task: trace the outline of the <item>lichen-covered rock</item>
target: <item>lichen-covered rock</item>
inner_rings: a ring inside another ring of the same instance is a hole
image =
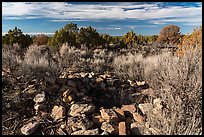
[[[99,135],[99,131],[97,127],[96,129],[86,130],[82,130],[76,131],[70,134],[73,135]]]
[[[89,114],[93,112],[94,112],[95,108],[96,107],[92,104],[72,104],[72,106],[71,106],[69,111],[68,112],[69,115],[73,116],[77,116],[83,114]]]
[[[80,130],[80,129],[85,130],[89,129],[93,126],[93,122],[89,120],[87,116],[85,114],[81,114],[83,115],[72,117],[68,117],[67,121],[67,125],[72,128],[73,131]]]

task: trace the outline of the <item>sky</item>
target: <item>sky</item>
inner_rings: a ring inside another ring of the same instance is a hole
[[[66,24],[73,23],[77,24],[78,28],[91,26],[97,30],[101,34],[108,34],[114,36],[120,36],[125,35],[128,31],[133,30],[136,34],[147,35],[158,35],[162,28],[168,25],[173,24],[179,26],[182,34],[190,33],[198,26],[202,25],[202,2],[2,2],[2,34],[7,33],[9,29],[14,29],[15,26],[21,29],[24,34],[37,34],[41,33],[48,34],[54,34],[55,31],[63,28]]]

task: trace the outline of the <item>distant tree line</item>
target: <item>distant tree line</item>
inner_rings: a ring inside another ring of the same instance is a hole
[[[178,26],[172,25],[165,26],[160,32],[159,36],[155,35],[150,36],[146,36],[138,34],[138,36],[135,32],[131,31],[127,32],[124,36],[111,36],[107,34],[99,34],[96,29],[92,28],[91,26],[78,28],[77,24],[71,23],[69,23],[62,28],[56,31],[55,32],[53,36],[49,37],[43,34],[41,34],[35,35],[31,37],[28,35],[24,35],[22,31],[18,28],[16,27],[12,30],[10,29],[7,34],[6,33],[3,37],[3,44],[13,46],[16,42],[21,48],[25,48],[32,44],[42,45],[46,45],[47,44],[51,47],[57,47],[55,48],[61,47],[63,43],[67,43],[70,46],[81,48],[86,47],[90,49],[99,48],[135,48],[139,45],[143,45],[155,43],[168,44],[177,44],[175,45],[182,43],[183,38],[186,38],[180,33],[180,29]]]

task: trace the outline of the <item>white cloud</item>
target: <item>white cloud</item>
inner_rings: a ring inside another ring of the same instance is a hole
[[[124,26],[131,29],[140,28],[146,28],[159,27],[156,25],[127,25],[129,26]]]
[[[113,27],[103,28],[101,27],[97,29],[102,30],[121,30],[123,28],[117,27]]]
[[[72,4],[60,2],[31,2],[27,3],[21,2],[2,2],[2,11],[3,19],[26,19],[39,17],[40,18],[49,18],[53,22],[73,21],[97,20],[102,20],[106,19],[115,20],[134,19],[141,20],[149,20],[153,24],[164,24],[167,22],[171,22],[196,23],[202,23],[201,18],[202,20],[202,4],[200,3],[196,4],[199,6],[195,7],[169,6],[164,8],[159,6],[157,3],[149,4],[137,4],[133,3],[133,4],[128,3],[112,5],[108,4]],[[164,19],[166,18],[173,18],[170,20]],[[158,18],[160,20],[154,20]]]

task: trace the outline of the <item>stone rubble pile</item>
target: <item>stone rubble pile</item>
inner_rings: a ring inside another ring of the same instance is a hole
[[[35,94],[33,101],[36,103],[33,107],[36,112],[32,119],[20,128],[22,134],[29,135],[35,133],[42,123],[47,119],[51,119],[52,123],[55,128],[55,134],[64,135],[139,135],[144,127],[145,125],[145,113],[153,108],[156,114],[162,109],[162,101],[158,98],[154,99],[154,106],[145,101],[148,95],[154,97],[154,92],[150,87],[149,89],[145,82],[121,81],[112,74],[106,74],[97,76],[93,73],[76,73],[71,75],[66,74],[55,80],[48,80],[45,88]]]

